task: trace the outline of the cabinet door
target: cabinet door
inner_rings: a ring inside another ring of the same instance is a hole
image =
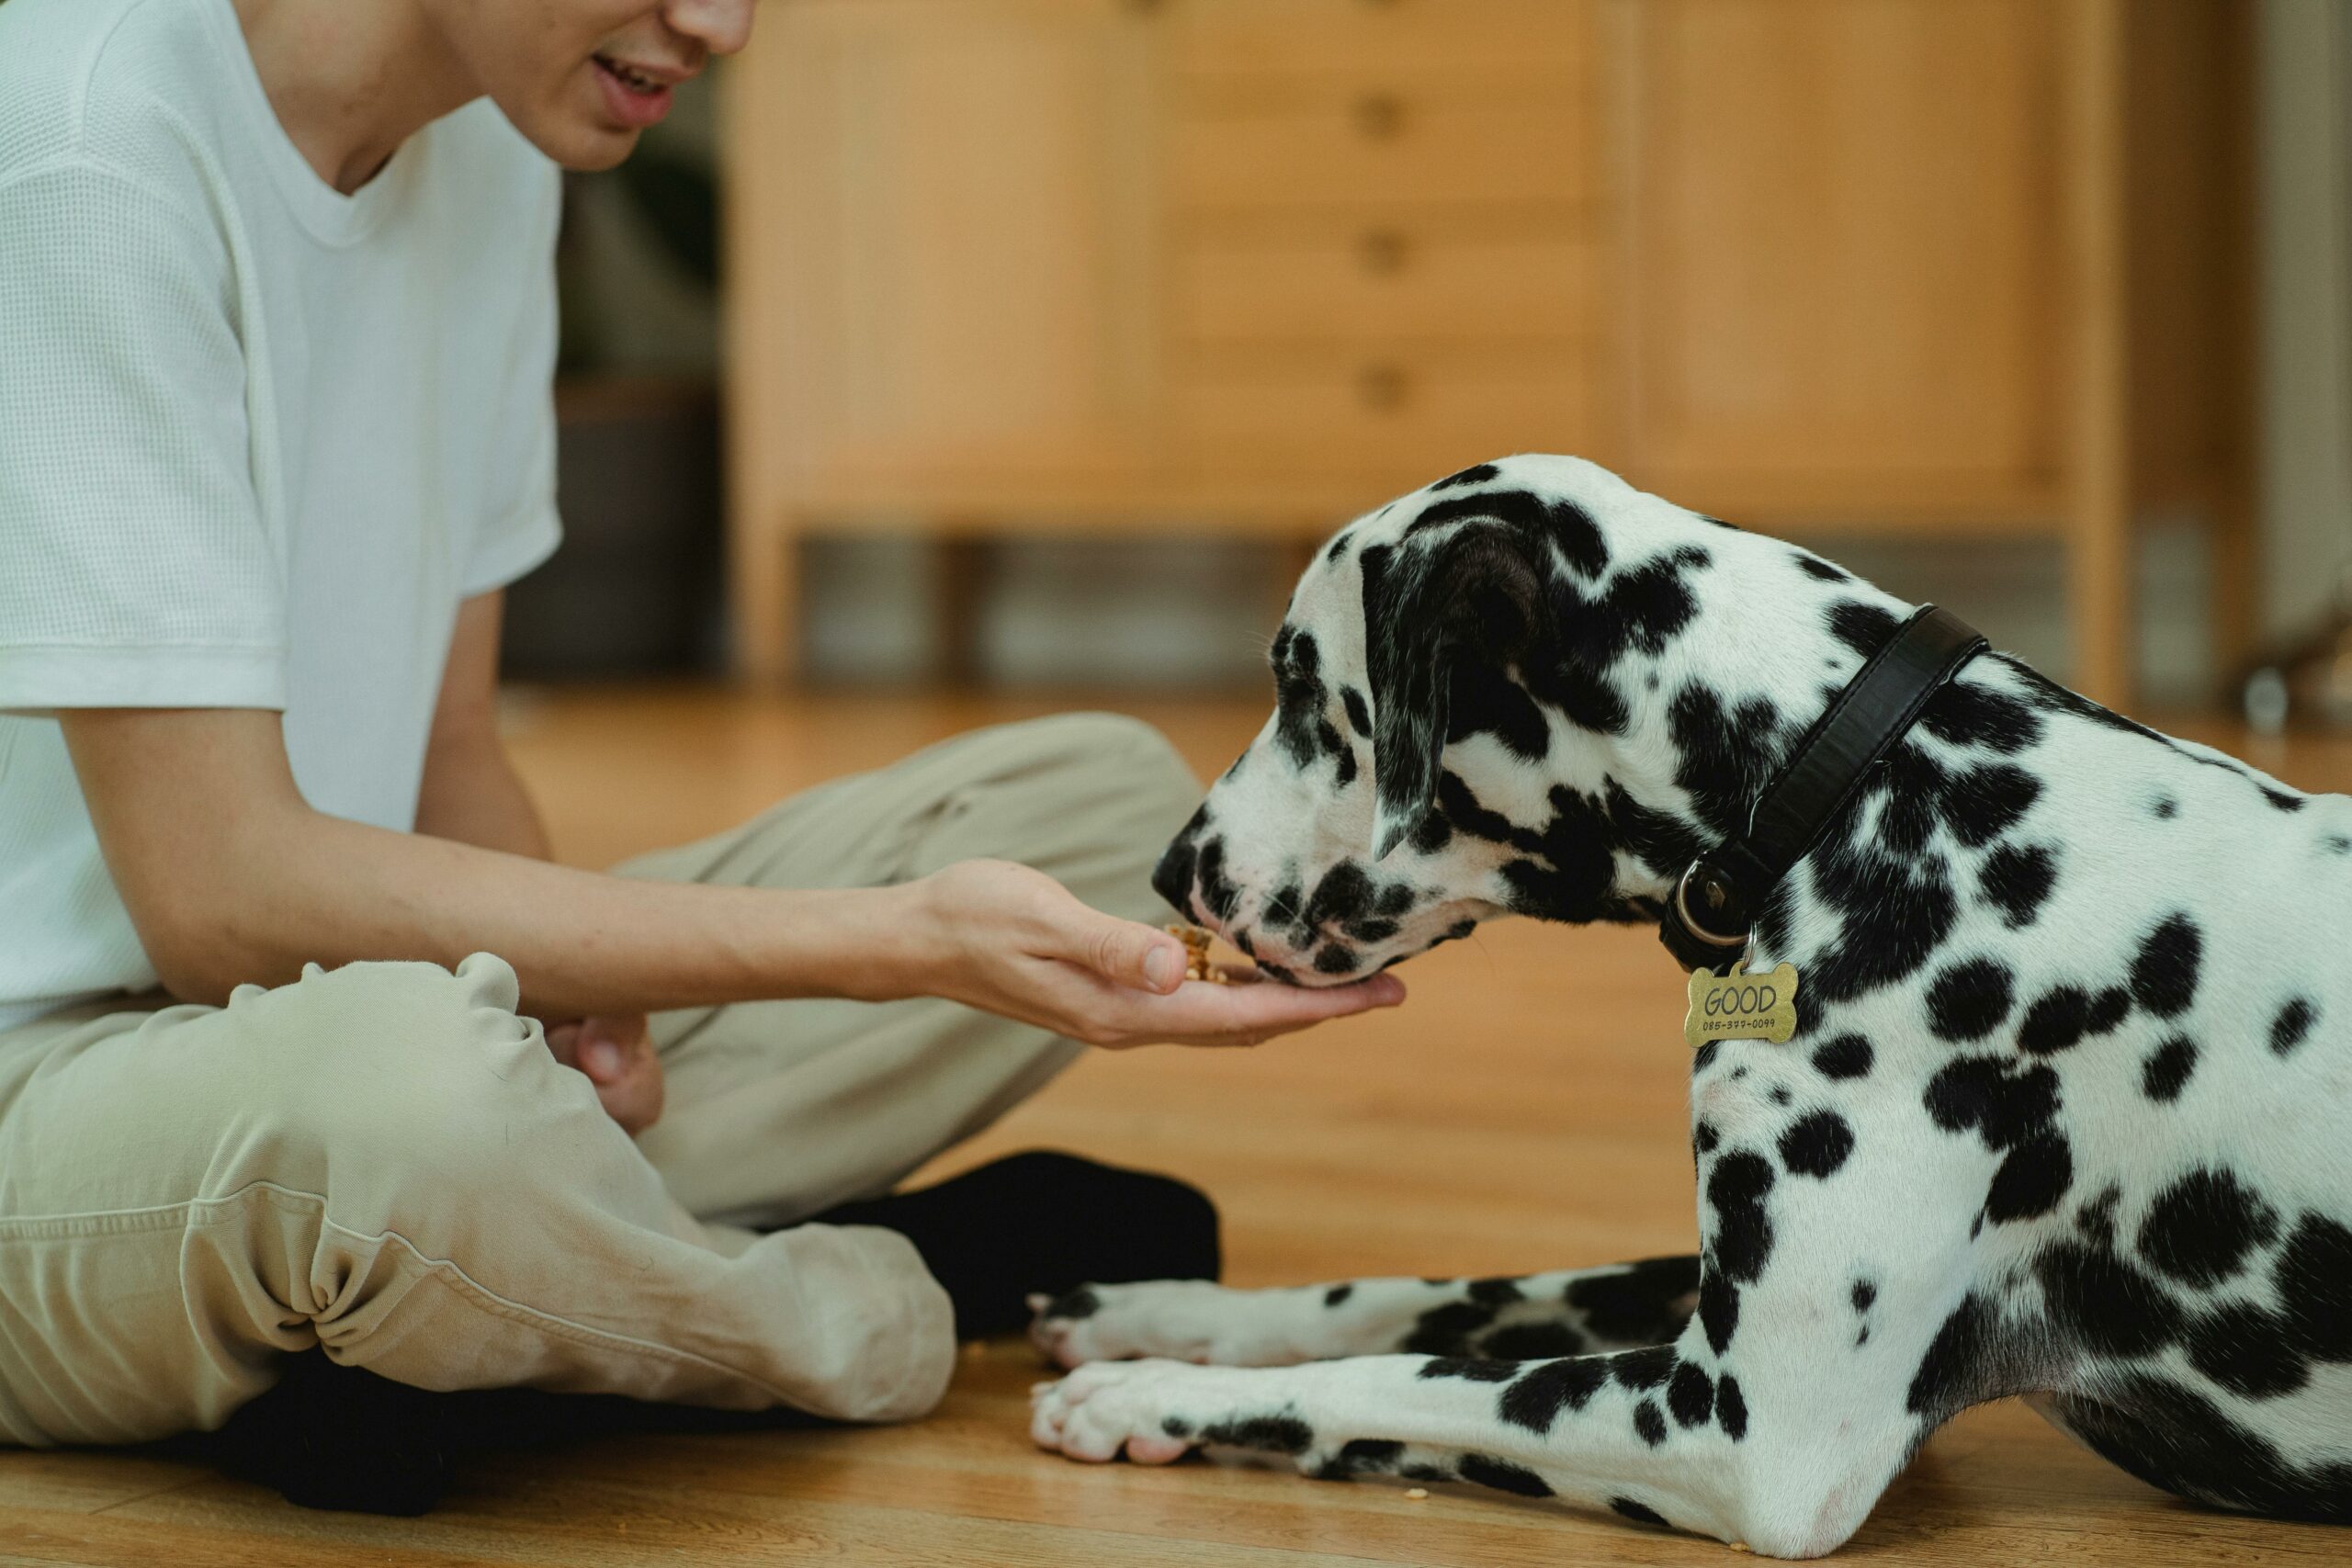
[[[1035,475],[1113,476],[1142,461],[1155,386],[1153,69],[1150,8],[1125,0],[787,0],[771,8],[729,83],[732,304],[739,443],[759,443],[741,470],[754,478],[764,467],[793,495],[857,490],[862,475],[917,496]]]
[[[2051,494],[2064,395],[2056,350],[2063,211],[2058,19],[2047,0],[1642,0],[1629,24],[1624,107],[1628,211],[1623,271],[1633,461],[1645,480],[1774,511],[1893,518],[1907,508],[2029,512]]]

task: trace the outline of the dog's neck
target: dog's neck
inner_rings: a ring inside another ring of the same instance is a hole
[[[1913,607],[1851,578],[1826,579],[1791,570],[1792,556],[1810,560],[1781,541],[1740,533],[1683,513],[1689,541],[1674,540],[1655,559],[1677,550],[1705,549],[1708,568],[1687,575],[1698,599],[1696,612],[1652,654],[1634,648],[1596,670],[1593,648],[1567,639],[1557,657],[1582,664],[1532,688],[1598,678],[1622,700],[1623,724],[1614,729],[1572,726],[1573,743],[1554,750],[1552,803],[1602,837],[1614,862],[1611,891],[1584,919],[1653,920],[1675,880],[1695,856],[1747,829],[1758,801],[1815,722]],[[1571,615],[1608,598],[1606,581],[1597,594],[1566,584]]]

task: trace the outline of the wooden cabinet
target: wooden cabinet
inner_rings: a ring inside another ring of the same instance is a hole
[[[1323,533],[1362,507],[1464,464],[1515,449],[1579,450],[1681,502],[1762,525],[2055,534],[2069,542],[2082,685],[2120,696],[2128,669],[2128,520],[2135,505],[2179,495],[2243,524],[2242,380],[2154,383],[2133,366],[2230,367],[2244,327],[2233,188],[2245,12],[2228,0],[775,0],[727,83],[735,565],[743,668],[771,678],[792,667],[792,544],[804,534],[919,522],[956,537],[1023,528]]]

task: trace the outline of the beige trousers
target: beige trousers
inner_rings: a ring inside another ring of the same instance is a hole
[[[753,1233],[889,1187],[1043,1085],[1080,1049],[1068,1041],[943,1002],[775,1002],[662,1015],[654,1021],[670,1087],[665,1117],[635,1144],[604,1115],[585,1077],[552,1060],[503,960],[479,953],[451,971],[420,963],[357,964],[269,989],[243,987],[225,1008],[83,1009],[0,1033],[0,1442],[130,1442],[216,1425],[274,1382],[278,1354],[321,1345],[337,1360],[438,1391],[516,1385],[748,1408],[781,1404],[848,1419],[897,1420],[925,1413],[943,1393],[954,1360],[949,1304],[908,1242],[887,1230],[817,1225]],[[886,885],[984,854],[1029,863],[1109,912],[1153,919],[1148,868],[1196,801],[1197,786],[1167,742],[1140,723],[1104,716],[1075,716],[967,734],[881,772],[808,790],[729,834],[629,863],[624,874],[775,887]]]

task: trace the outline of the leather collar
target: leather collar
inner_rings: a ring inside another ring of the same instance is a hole
[[[1988,644],[1981,634],[1953,615],[1929,604],[1919,608],[1840,692],[1759,796],[1746,833],[1700,855],[1683,871],[1668,899],[1660,924],[1661,940],[1685,969],[1724,973],[1746,953],[1756,920],[1774,887],[1808,852],[1850,800],[1867,773],[1908,730],[1929,698]]]

